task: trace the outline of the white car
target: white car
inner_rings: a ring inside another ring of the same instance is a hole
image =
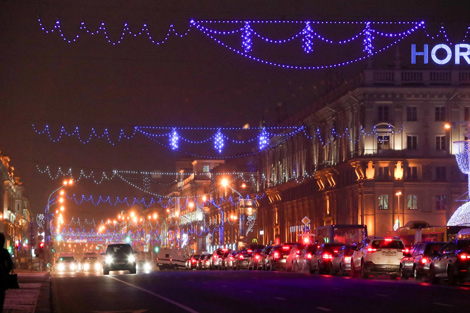
[[[351,268],[353,276],[360,276],[367,279],[370,275],[387,274],[393,279],[399,277],[400,262],[403,257],[403,253],[405,250],[405,246],[402,240],[397,237],[390,238],[386,237],[377,237],[371,236],[365,238],[357,248],[352,257],[352,268]]]

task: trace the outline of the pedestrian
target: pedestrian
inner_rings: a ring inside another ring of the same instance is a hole
[[[2,233],[0,233],[0,306],[0,313],[3,312],[3,308],[5,297],[5,293],[8,288],[7,282],[7,278],[10,272],[13,268],[13,263],[10,255],[8,251],[4,248],[5,240],[5,235]]]

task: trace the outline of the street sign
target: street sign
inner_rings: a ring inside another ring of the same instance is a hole
[[[304,225],[308,225],[311,221],[306,215],[301,221]]]

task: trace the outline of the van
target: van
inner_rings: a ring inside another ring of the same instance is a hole
[[[185,251],[176,249],[164,248],[160,248],[156,256],[156,266],[158,266],[159,270],[168,269],[175,270],[181,268],[185,268],[186,256]]]

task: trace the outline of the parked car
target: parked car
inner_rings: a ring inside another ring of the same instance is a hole
[[[360,276],[367,279],[370,275],[387,274],[393,279],[397,278],[399,275],[400,264],[405,248],[403,241],[398,237],[388,238],[371,236],[364,239],[353,254],[352,259],[352,266],[351,268],[353,276]]]
[[[236,270],[244,269],[248,269],[249,260],[250,260],[253,254],[253,252],[250,248],[249,250],[241,250],[236,253],[233,257],[234,257],[233,264],[233,269],[238,269]]]
[[[200,259],[200,269],[203,270],[210,269],[212,255],[210,254],[203,254]]]
[[[338,275],[345,276],[351,274],[351,259],[353,254],[357,247],[358,246],[352,245],[344,245],[339,249],[338,253],[335,254],[331,263],[331,275]]]
[[[325,274],[331,272],[332,262],[334,256],[340,249],[345,243],[333,243],[331,244],[327,243],[323,243],[318,249],[315,254],[313,254],[310,264],[310,273],[312,274],[316,273]]]
[[[136,259],[133,251],[131,245],[127,244],[109,244],[107,248],[105,255],[105,263],[103,267],[103,274],[108,275],[110,271],[121,270],[128,270],[132,274],[136,274]]]
[[[235,269],[235,256],[237,253],[237,251],[231,251],[231,253],[226,257],[225,261],[225,265],[227,269]]]
[[[257,270],[261,268],[262,268],[261,260],[262,260],[261,254],[263,250],[264,249],[255,249],[253,252],[252,256],[249,260],[248,267],[249,270]]]
[[[429,272],[431,261],[439,252],[446,243],[444,242],[419,242],[412,247],[410,252],[405,252],[403,257],[400,263],[400,276],[402,279],[406,279],[410,277],[414,277],[416,279],[429,275]]]
[[[470,239],[465,239],[463,240],[458,240],[452,241],[443,246],[437,256],[432,259],[430,267],[430,278],[432,283],[437,283],[442,279],[447,279],[449,285],[455,285],[455,284],[470,280]]]
[[[303,248],[306,247],[304,246],[306,245],[299,243],[293,245],[286,259],[286,262],[285,267],[286,271],[293,271],[294,264],[299,257]]]
[[[224,269],[226,268],[225,261],[226,257],[230,254],[231,250],[227,248],[219,248],[214,251],[212,255],[211,260],[210,269]]]
[[[298,271],[302,272],[305,271],[309,271],[310,267],[310,263],[313,255],[316,251],[318,249],[318,245],[314,244],[312,244],[304,247],[301,251],[298,257],[294,260],[293,267],[293,271]]]
[[[200,255],[196,254],[194,254],[188,258],[186,262],[186,268],[190,270],[198,269],[197,268],[197,263],[200,257]]]
[[[176,270],[181,268],[185,268],[185,264],[187,256],[183,250],[167,248],[160,248],[159,252],[156,255],[156,264],[160,270],[167,269]]]

